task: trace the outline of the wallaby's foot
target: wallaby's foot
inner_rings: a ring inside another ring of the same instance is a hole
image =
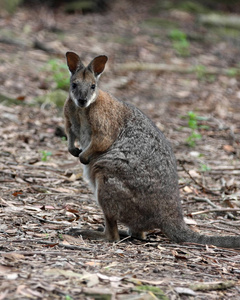
[[[137,232],[136,230],[136,232],[131,230],[130,228],[128,231],[128,235],[129,235],[134,238],[141,240],[146,240],[146,233],[142,231]]]
[[[81,237],[85,239],[96,240],[106,240],[112,242],[118,241],[119,240],[119,236],[118,234],[114,236],[115,235],[110,235],[105,232],[101,231],[87,230],[82,230],[78,228],[72,228],[66,233],[69,235],[76,237],[83,236]]]
[[[104,232],[97,231],[91,230],[82,230],[78,228],[71,228],[67,233],[67,234],[75,237],[80,237],[81,235],[84,239],[86,238],[96,240],[103,239],[103,240],[105,239]]]
[[[131,237],[133,239],[135,239],[143,241],[147,241],[147,238],[145,232],[138,232],[132,233],[129,229],[128,231],[124,230],[118,230],[119,232],[120,237],[122,238]]]
[[[79,156],[82,151],[81,149],[77,148],[73,148],[68,150],[74,157],[79,157]]]

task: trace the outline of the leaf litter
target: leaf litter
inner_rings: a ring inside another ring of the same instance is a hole
[[[101,241],[89,241],[67,235],[67,231],[72,227],[92,228],[96,230],[104,224],[103,216],[82,176],[81,164],[67,152],[66,142],[55,133],[63,124],[62,114],[57,107],[51,106],[38,107],[29,105],[34,97],[42,96],[46,91],[40,87],[51,87],[44,81],[45,71],[41,67],[53,57],[41,50],[29,49],[27,53],[16,45],[0,44],[4,71],[0,93],[7,94],[11,92],[9,96],[21,99],[21,105],[9,106],[0,103],[1,116],[0,121],[0,218],[0,299],[195,299],[237,299],[240,292],[240,261],[239,250],[225,249],[209,246],[172,244],[158,229],[149,233],[150,243],[127,238],[115,244]],[[149,17],[150,3],[133,7],[130,1],[117,1],[106,15],[66,15],[60,9],[55,16],[55,21],[67,34],[59,42],[62,59],[66,50],[79,47],[86,60],[94,54],[107,51],[112,61],[102,79],[102,86],[121,99],[134,103],[150,116],[172,142],[179,164],[180,191],[187,223],[195,230],[210,234],[238,234],[240,223],[239,200],[240,177],[239,157],[240,129],[239,125],[240,113],[237,79],[219,74],[212,83],[200,80],[193,74],[161,73],[141,71],[136,72],[120,70],[112,67],[120,62],[125,63],[141,59],[154,63],[163,61],[172,64],[194,63],[193,57],[197,57],[199,64],[211,63],[203,54],[207,54],[222,68],[230,67],[239,51],[229,40],[221,42],[221,60],[216,46],[203,43],[191,42],[191,56],[183,58],[175,55],[162,28],[158,29],[164,43],[158,43],[155,29],[153,35],[150,28],[140,26],[141,22]],[[21,33],[21,38],[31,40],[36,32],[36,20],[27,7],[23,7],[7,21],[2,17],[2,25],[18,34],[26,19],[32,29],[30,33]],[[202,139],[196,141],[195,152],[185,144],[190,131],[186,121],[181,116],[186,115],[191,110],[208,117],[202,121],[210,129],[201,129]],[[132,35],[130,43],[122,44],[110,35],[107,23],[121,36]],[[45,44],[58,39],[58,35],[43,28],[41,32]],[[173,22],[180,22],[167,12],[159,12],[159,17],[171,17]],[[84,30],[78,31],[86,25],[93,35],[90,40]],[[188,23],[190,32],[194,27],[194,23]],[[104,40],[98,39],[104,30]],[[22,26],[10,27],[17,22]],[[9,62],[8,56],[12,57],[14,63]],[[129,20],[134,31],[129,30]],[[82,44],[75,45],[81,38]],[[127,16],[131,11],[131,21]],[[29,61],[24,60],[26,54]],[[120,80],[124,77],[124,85]]]

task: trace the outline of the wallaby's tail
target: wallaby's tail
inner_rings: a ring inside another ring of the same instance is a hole
[[[188,242],[202,244],[214,245],[219,247],[228,248],[240,248],[240,236],[209,236],[203,235],[193,231],[189,228],[187,226],[185,223],[174,225],[176,224],[171,224],[167,223],[169,224],[164,224],[162,227],[163,232],[173,241],[179,243]]]

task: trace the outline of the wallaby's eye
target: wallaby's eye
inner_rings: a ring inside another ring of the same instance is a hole
[[[72,89],[74,89],[78,86],[77,85],[76,83],[72,83]]]
[[[92,84],[91,87],[92,90],[94,90],[96,86],[95,84]]]

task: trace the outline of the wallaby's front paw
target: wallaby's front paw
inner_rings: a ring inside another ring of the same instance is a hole
[[[80,157],[79,155],[80,161],[81,163],[87,165],[85,164],[89,164],[90,160],[90,159],[81,154]]]
[[[75,157],[79,157],[79,156],[82,151],[81,149],[77,148],[71,148],[73,149],[68,149],[69,152]]]

